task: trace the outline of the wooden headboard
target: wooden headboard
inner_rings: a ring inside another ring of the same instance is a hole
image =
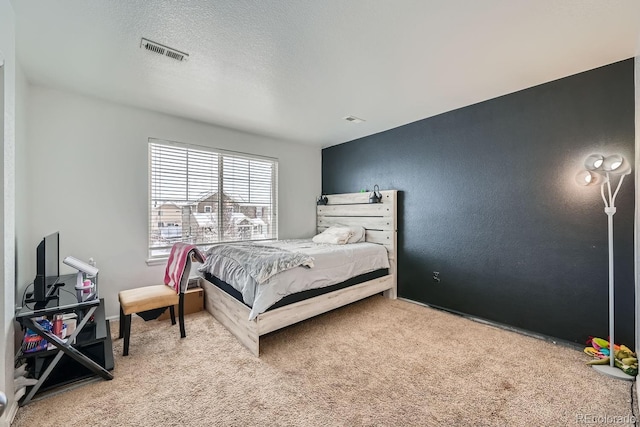
[[[370,192],[327,195],[328,203],[324,205],[317,205],[317,233],[321,232],[330,226],[339,225],[364,227],[366,231],[365,241],[384,245],[388,252],[390,267],[389,273],[394,276],[394,288],[386,296],[392,298],[396,297],[397,280],[396,276],[397,268],[397,190],[380,191],[382,198],[380,203],[369,203]]]

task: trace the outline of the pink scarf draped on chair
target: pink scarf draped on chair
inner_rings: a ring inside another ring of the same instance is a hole
[[[204,264],[205,258],[204,256],[195,245],[180,242],[173,244],[167,263],[165,274],[164,282],[166,285],[171,287],[178,293],[184,292],[186,289],[186,280],[183,286],[185,289],[181,289],[181,283],[183,283],[183,276],[185,273],[186,267],[191,265],[191,255],[193,259]],[[189,272],[186,272],[188,278]]]

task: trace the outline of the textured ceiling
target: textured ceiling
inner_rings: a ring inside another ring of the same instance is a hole
[[[12,0],[17,20],[17,56],[31,83],[82,93],[187,118],[297,142],[329,146],[406,124],[420,119],[637,55],[639,43],[640,0],[257,0],[181,1],[159,0]],[[190,54],[188,62],[179,63],[139,48],[142,36]],[[366,119],[364,123],[350,123],[342,119],[349,114]]]

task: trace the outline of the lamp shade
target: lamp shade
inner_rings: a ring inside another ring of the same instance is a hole
[[[591,185],[602,184],[607,179],[598,173],[593,172],[586,170],[581,170],[576,176],[576,182],[579,185]]]
[[[604,157],[602,155],[598,154],[592,154],[585,159],[585,161],[584,165],[587,170],[590,171],[600,170],[603,166],[604,161]]]
[[[606,172],[619,175],[625,175],[631,173],[631,166],[622,155],[615,154],[606,157],[603,162],[602,169]]]

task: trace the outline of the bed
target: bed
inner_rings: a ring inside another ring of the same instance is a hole
[[[205,308],[257,357],[260,351],[260,336],[381,292],[388,298],[395,299],[397,294],[396,264],[397,228],[397,190],[380,191],[382,196],[381,203],[369,203],[369,193],[356,193],[327,195],[327,205],[317,205],[317,233],[336,226],[365,227],[364,242],[344,245],[317,245],[308,240],[282,241],[274,243],[259,243],[260,247],[278,246],[297,253],[309,254],[316,265],[311,268],[301,265],[270,276],[265,282],[247,290],[242,277],[228,271],[233,269],[221,262],[215,267],[209,265],[200,284],[205,294]],[[335,284],[335,279],[324,281],[317,278],[318,271],[329,265],[321,252],[326,250],[332,259],[352,259],[349,269],[350,277]],[[272,296],[267,288],[272,282],[279,281],[293,284],[293,275],[315,283],[320,280],[320,286],[297,293],[298,285],[289,286],[291,294]],[[371,265],[362,265],[362,261],[371,257],[378,260]],[[269,295],[265,300],[253,300],[259,293]],[[385,258],[382,263],[379,259],[380,251]],[[309,276],[313,271],[317,275],[314,279]]]

